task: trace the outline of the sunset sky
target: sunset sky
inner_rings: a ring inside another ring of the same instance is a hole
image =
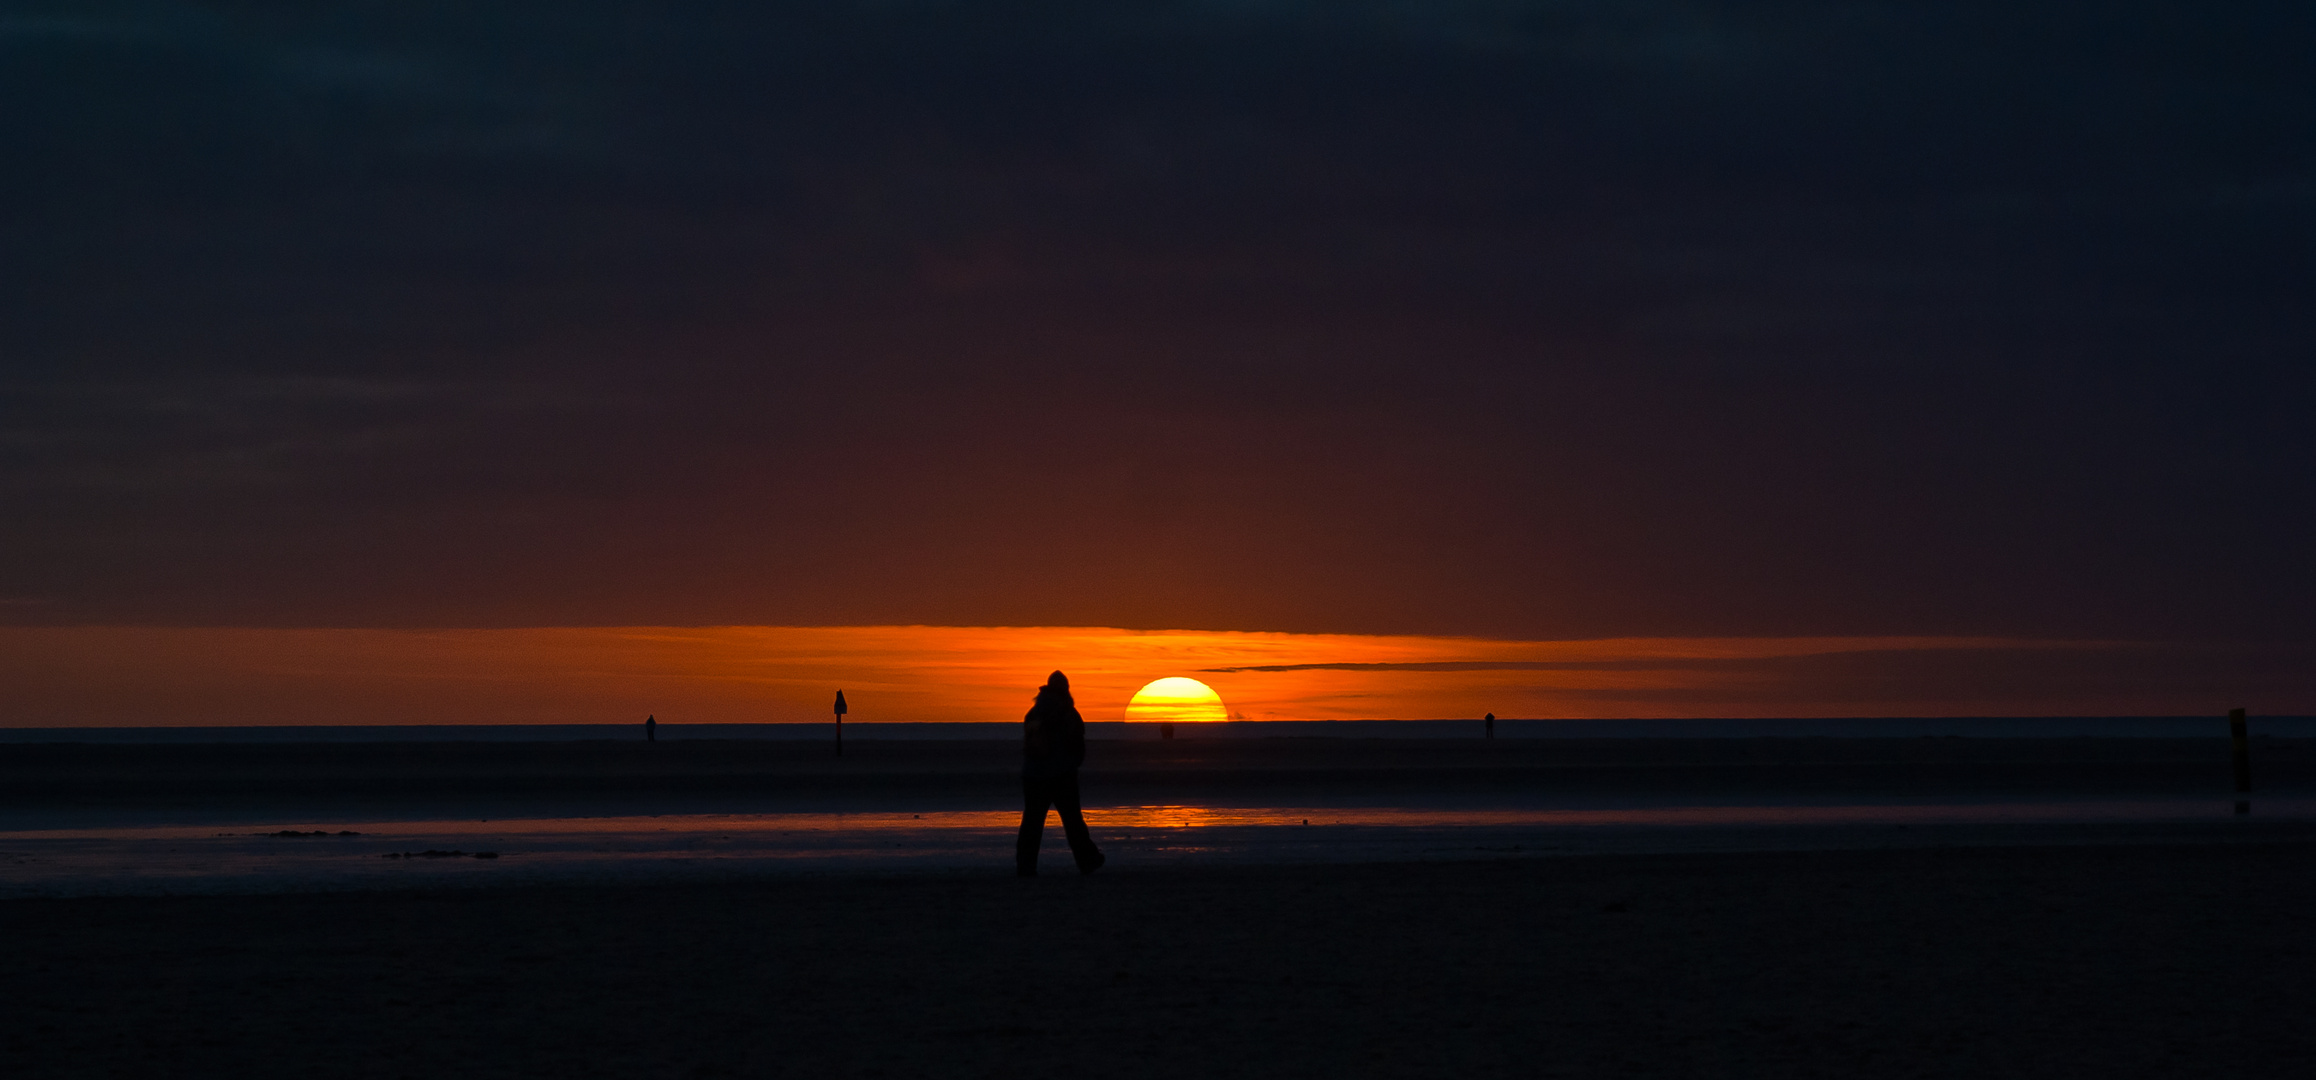
[[[2316,708],[2316,16],[2306,4],[1530,2],[701,4],[697,3],[8,4],[0,21],[0,724],[439,722],[815,719],[837,685],[889,719],[1011,719],[1051,667],[1083,669],[1082,698],[1114,714],[1147,678],[1198,676],[1247,717],[2095,714]]]

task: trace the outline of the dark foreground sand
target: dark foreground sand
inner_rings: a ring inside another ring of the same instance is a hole
[[[0,1076],[77,1076],[1620,1076],[2280,1077],[2308,1074],[2316,1046],[2316,828],[2229,822],[2089,845],[1559,858],[1492,862],[1107,872],[1099,876],[796,878],[747,884],[1,902]]]

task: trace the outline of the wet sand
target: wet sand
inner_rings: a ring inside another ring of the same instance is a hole
[[[1615,855],[1398,865],[1128,868],[1087,878],[944,874],[782,878],[743,883],[214,897],[23,900],[0,903],[10,962],[0,966],[0,1074],[29,1077],[115,1075],[942,1076],[2283,1076],[2316,1059],[2316,1031],[2302,1015],[2316,982],[2316,826],[2231,821],[2199,826],[2084,831],[2081,843],[1791,852]]]

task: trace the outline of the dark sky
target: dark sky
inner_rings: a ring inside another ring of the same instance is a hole
[[[1674,634],[1984,634],[2116,638],[2316,638],[2316,7],[2295,3],[865,3],[139,4],[0,5],[0,621],[201,625],[1065,624],[1550,637]]]

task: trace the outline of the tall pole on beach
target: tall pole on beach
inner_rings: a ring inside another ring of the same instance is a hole
[[[2235,786],[2238,797],[2235,808],[2236,814],[2248,814],[2250,809],[2249,795],[2251,788],[2247,717],[2245,708],[2236,708],[2229,711]]]
[[[842,753],[842,721],[848,710],[847,702],[841,688],[837,693],[834,708],[836,733],[835,740],[835,748],[836,756],[841,757]]]

